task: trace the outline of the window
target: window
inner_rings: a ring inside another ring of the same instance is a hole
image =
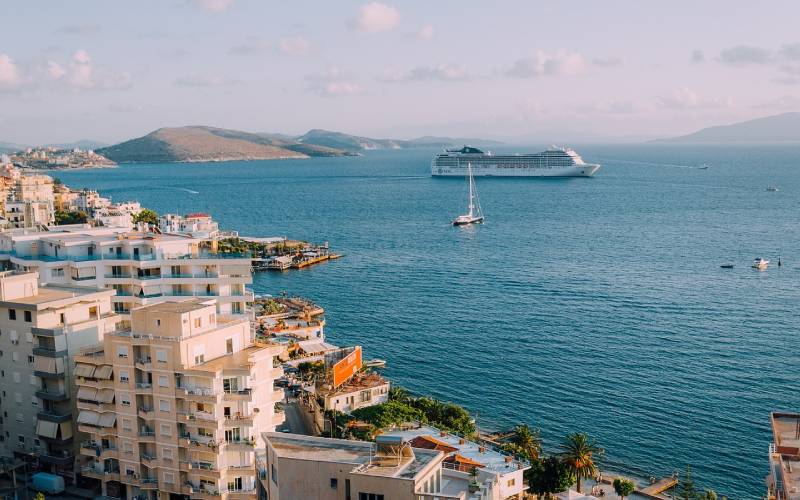
[[[28,331],[25,335],[26,335],[26,341],[29,343],[33,343],[33,336],[32,332]]]
[[[16,310],[14,309],[9,309],[8,312],[8,316],[9,320],[16,320]]]
[[[35,386],[38,384],[37,379],[37,377],[33,375],[30,375],[29,378],[29,382],[30,384]]]
[[[28,357],[28,364],[31,365],[34,363],[34,356],[30,355]]]
[[[123,345],[121,345],[117,347],[117,352],[118,358],[128,358],[128,347]]]
[[[19,353],[15,351],[16,352],[12,352],[12,360],[13,362],[17,362],[19,358]]]
[[[194,321],[194,327],[196,328],[200,328],[202,325],[202,318],[195,318]]]
[[[515,484],[515,478],[513,478],[508,480],[507,485],[509,487],[513,487]]]
[[[59,324],[64,325],[66,324],[66,320],[65,313],[60,313],[59,316]]]
[[[158,379],[158,383],[160,387],[169,387],[168,377],[163,375],[159,375]]]
[[[134,453],[133,452],[133,446],[131,442],[126,441],[124,444],[124,449],[125,453],[130,454]],[[128,430],[130,429],[125,429]]]
[[[20,373],[18,372],[13,372],[12,377],[13,375],[13,380],[15,384],[19,384],[21,380]]]
[[[64,269],[62,268],[54,268],[52,269],[51,270],[51,277],[63,277],[64,275]]]
[[[174,484],[174,473],[168,472],[164,472],[164,480],[165,484]]]
[[[204,345],[196,345],[194,348],[194,360],[195,364],[200,364],[204,362]]]
[[[21,413],[17,413],[16,416],[16,422],[21,423],[24,421],[24,415]]]
[[[38,407],[39,404],[38,399],[36,396],[31,396],[31,405],[35,407]]]
[[[170,410],[170,402],[167,400],[159,400],[159,410],[163,412],[169,412]]]
[[[125,383],[129,382],[129,375],[128,371],[126,371],[120,370],[119,377],[119,381],[121,382],[125,382]]]
[[[338,486],[338,479],[336,478],[330,478],[330,487],[333,488],[337,488]]]
[[[224,378],[223,383],[224,392],[229,393],[233,393],[238,392],[238,378]]]
[[[161,435],[163,436],[167,436],[167,437],[171,436],[171,426],[168,424],[161,424],[160,431],[161,429]]]
[[[358,495],[359,500],[384,500],[384,495],[382,494],[369,493],[359,492],[359,497]]]
[[[26,310],[25,312],[24,310],[24,321],[29,323],[32,322],[32,315],[31,311]]]
[[[243,481],[241,477],[237,477],[232,480],[227,482],[228,490],[229,491],[241,491],[243,488]]]
[[[173,458],[173,450],[170,448],[165,448],[167,447],[163,448],[162,449],[162,460],[167,461],[171,461]]]
[[[120,398],[121,405],[126,407],[130,407],[131,405],[130,395],[128,394],[122,394],[121,393]]]
[[[156,319],[156,326],[161,326],[161,321],[160,319]]]
[[[25,443],[25,439],[24,435],[18,435],[18,443],[22,445],[26,444]]]
[[[278,484],[278,480],[277,469],[276,469],[274,464],[271,464],[271,478],[273,483],[277,485]]]
[[[226,340],[226,353],[230,354],[233,353],[233,339],[231,338],[227,339]]]
[[[167,351],[163,350],[157,350],[156,353],[157,362],[162,363],[166,363],[167,361]]]

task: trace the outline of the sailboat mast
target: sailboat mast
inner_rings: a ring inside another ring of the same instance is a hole
[[[471,162],[468,162],[468,172],[469,194],[469,203],[468,207],[469,211],[469,216],[472,217],[474,213],[474,188],[472,171],[471,166]]]

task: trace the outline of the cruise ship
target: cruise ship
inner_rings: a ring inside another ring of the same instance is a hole
[[[587,164],[574,150],[567,148],[552,147],[542,152],[533,154],[507,154],[497,155],[469,146],[465,146],[459,149],[447,149],[435,156],[431,163],[431,176],[467,176],[468,164],[472,165],[472,172],[474,176],[566,177],[590,177],[600,168],[599,164]]]

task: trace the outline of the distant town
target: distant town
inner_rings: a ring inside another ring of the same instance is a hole
[[[61,149],[54,147],[43,147],[39,148],[28,148],[23,151],[16,152],[9,155],[3,155],[0,164],[11,164],[20,168],[47,170],[87,168],[104,168],[117,166],[115,162],[91,150],[83,150],[78,148],[68,149]]]

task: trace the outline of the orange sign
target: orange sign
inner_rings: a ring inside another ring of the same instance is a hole
[[[339,386],[348,380],[360,370],[362,366],[362,352],[360,346],[356,346],[353,351],[333,366],[333,386],[338,387]]]

